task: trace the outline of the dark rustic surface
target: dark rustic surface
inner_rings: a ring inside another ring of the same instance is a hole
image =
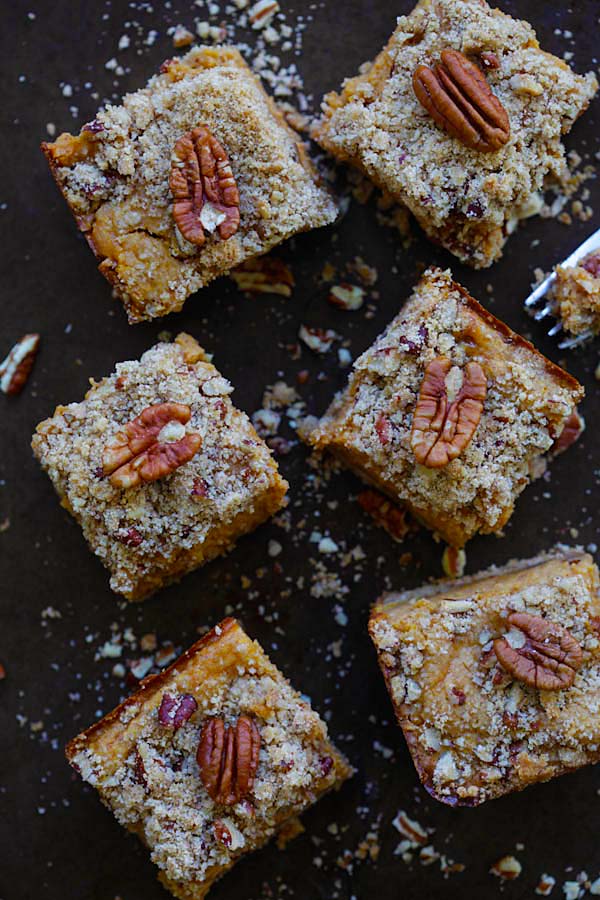
[[[234,401],[248,413],[260,407],[263,388],[281,376],[293,384],[297,370],[308,369],[312,377],[300,390],[311,412],[320,412],[346,377],[333,352],[321,359],[304,350],[301,361],[292,361],[284,345],[294,342],[300,322],[334,328],[349,340],[355,357],[394,316],[424,263],[451,264],[458,279],[512,327],[531,336],[553,360],[562,361],[557,347],[521,309],[536,265],[548,268],[600,224],[600,215],[568,228],[555,221],[532,220],[510,240],[504,259],[488,272],[470,272],[417,236],[407,251],[392,231],[377,224],[373,207],[354,205],[339,226],[300,237],[282,250],[298,281],[293,298],[245,297],[225,278],[189,301],[183,314],[129,328],[55,188],[38,147],[49,121],[67,131],[92,118],[98,104],[84,84],[89,78],[101,97],[140,86],[172,50],[165,26],[207,16],[189,4],[143,4],[18,0],[2,5],[2,188],[0,194],[2,315],[0,356],[26,331],[41,331],[43,344],[33,377],[19,400],[1,398],[3,433],[0,461],[0,521],[11,520],[0,536],[2,615],[0,658],[8,673],[0,688],[2,750],[0,800],[0,895],[1,899],[158,900],[165,896],[144,848],[121,828],[65,764],[61,748],[72,735],[114,705],[127,688],[111,674],[112,660],[94,661],[95,648],[110,637],[111,622],[186,647],[202,626],[216,623],[231,607],[289,677],[330,720],[331,732],[359,771],[340,794],[326,799],[304,817],[307,832],[282,853],[272,847],[245,860],[213,892],[214,900],[279,897],[314,898],[479,898],[497,895],[500,886],[487,870],[504,853],[514,853],[523,863],[523,875],[504,890],[508,897],[531,897],[541,871],[553,872],[559,883],[583,870],[598,877],[599,772],[592,768],[474,810],[453,811],[431,801],[419,786],[400,731],[396,728],[366,629],[369,605],[386,586],[405,587],[440,574],[441,548],[424,532],[400,547],[371,525],[354,500],[359,486],[349,473],[333,478],[319,501],[307,485],[306,453],[299,445],[280,464],[291,485],[291,533],[269,524],[240,542],[234,552],[140,606],[125,607],[109,592],[106,572],[85,546],[78,527],[59,506],[49,482],[33,461],[28,443],[35,425],[59,403],[80,399],[90,378],[108,374],[116,361],[138,357],[164,329],[190,331],[215,354],[215,362],[236,387]],[[477,538],[468,547],[468,571],[537,553],[559,540],[589,546],[597,542],[598,462],[596,344],[568,357],[568,368],[588,387],[584,410],[591,426],[575,449],[553,464],[551,476],[525,491],[503,539]],[[326,0],[312,11],[299,64],[308,91],[319,97],[379,49],[410,0]],[[595,0],[567,3],[503,0],[502,9],[532,21],[546,50],[574,52],[573,66],[581,72],[597,66],[598,6]],[[317,277],[326,259],[341,265],[358,254],[380,270],[375,316],[332,310]],[[438,865],[407,865],[393,852],[401,838],[390,822],[401,807],[432,829],[435,848],[467,866],[445,881]],[[312,597],[308,587],[318,557],[351,589],[342,605],[348,622],[342,625],[334,599]],[[362,546],[366,562],[343,569],[336,558],[321,558],[306,536],[316,527],[344,547]],[[591,162],[598,151],[598,100],[566,141]],[[382,846],[378,863],[356,861],[351,872],[334,864],[343,849],[353,850],[374,826]],[[117,52],[118,39],[133,19],[160,32],[154,46]],[[116,86],[104,63],[115,55],[131,69]],[[283,544],[278,570],[265,552],[271,537]],[[286,12],[307,12],[314,4],[281,2]],[[412,551],[416,565],[400,567],[399,556]],[[251,577],[253,595],[240,588],[240,575]],[[600,202],[600,186],[590,181],[591,202]],[[47,606],[60,611],[60,620],[41,616]],[[73,98],[62,96],[61,82],[75,86]],[[326,648],[341,640],[339,660]],[[327,830],[337,822],[338,837]]]

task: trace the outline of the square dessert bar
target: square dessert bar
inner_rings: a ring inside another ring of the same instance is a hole
[[[55,178],[99,262],[99,269],[117,291],[132,323],[180,310],[188,295],[247,260],[264,252],[297,233],[334,222],[338,208],[321,184],[300,140],[235,48],[194,48],[183,57],[166,61],[147,87],[125,97],[121,106],[108,106],[76,136],[64,133],[55,142],[42,145]]]
[[[561,137],[586,108],[598,87],[595,75],[577,76],[563,61],[542,51],[531,26],[490,8],[483,0],[421,0],[410,15],[401,17],[388,44],[363,74],[345,81],[340,93],[329,93],[322,103],[323,113],[313,132],[317,141],[338,159],[359,168],[379,187],[411,211],[428,236],[474,267],[486,267],[500,257],[506,238],[519,220],[539,211],[545,176],[559,177],[565,173],[565,157]]]
[[[89,784],[93,785],[121,824],[138,835],[149,848],[163,885],[181,900],[202,900],[212,884],[244,855],[264,845],[277,833],[284,839],[302,829],[295,817],[353,774],[350,766],[328,739],[326,725],[265,655],[260,645],[249,638],[234,619],[226,619],[187,651],[163,673],[145,680],[139,691],[67,745],[67,759]]]
[[[50,477],[63,505],[77,519],[92,550],[111,572],[110,587],[130,600],[140,600],[229,549],[240,536],[252,530],[283,506],[287,487],[265,443],[259,438],[246,415],[235,408],[228,397],[232,390],[194,339],[182,333],[171,343],[158,343],[138,360],[119,363],[114,374],[92,385],[83,402],[58,407],[53,416],[38,425],[32,444],[35,455]]]
[[[373,608],[369,628],[392,701],[422,783],[433,797],[450,805],[474,805],[600,760],[600,600],[598,570],[590,555],[567,552],[514,564],[469,578],[445,581],[416,590],[384,596]]]
[[[582,259],[577,265],[569,267],[557,266],[555,270],[556,278],[554,293],[555,312],[560,318],[564,329],[574,335],[584,335],[589,336],[600,333],[600,253],[595,251]]]
[[[347,387],[335,399],[308,439],[316,448],[332,452],[368,482],[408,509],[452,546],[460,547],[476,533],[499,532],[510,518],[516,498],[544,464],[544,455],[566,447],[579,433],[572,425],[584,390],[575,379],[537,352],[534,347],[485,310],[448,273],[432,268],[425,273],[411,297],[388,328],[356,362]]]

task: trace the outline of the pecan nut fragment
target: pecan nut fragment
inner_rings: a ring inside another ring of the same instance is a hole
[[[396,542],[402,542],[410,532],[417,529],[416,523],[411,520],[406,509],[395,505],[380,493],[370,489],[361,492],[357,497],[357,501],[364,511],[369,514],[375,523],[386,531]]]
[[[418,100],[441,128],[468,147],[481,152],[494,152],[508,142],[510,135],[510,122],[506,110],[492,91],[482,71],[461,52],[454,50],[444,50],[441,54],[441,61],[434,68],[419,64],[413,75],[413,88]]]
[[[180,137],[176,143],[172,154],[169,184],[174,200],[173,217],[176,225],[183,238],[200,248],[206,241],[205,231],[217,230],[221,240],[226,240],[234,235],[238,229],[240,220],[239,204],[241,199],[226,151],[205,125],[201,125]]]
[[[583,662],[583,649],[566,628],[543,618],[525,613],[512,612],[507,618],[508,624],[523,632],[524,640],[514,647],[505,636],[494,641],[494,651],[500,665],[515,678],[535,688],[555,691],[567,688],[573,684],[576,672]]]
[[[110,483],[116,488],[131,488],[143,482],[152,482],[170,474],[193,457],[201,447],[202,437],[194,432],[186,433],[184,427],[191,417],[190,407],[184,404],[167,402],[153,405],[148,407],[116,434],[114,441],[104,451],[102,461],[103,475],[110,475]]]
[[[206,721],[203,727],[197,752],[197,760],[202,781],[209,795],[215,802],[229,806],[243,800],[252,790],[258,765],[261,739],[259,730],[255,722],[251,717],[244,715],[239,717],[235,726],[226,726],[222,718],[212,718]]]
[[[189,694],[175,695],[175,696],[165,693],[162,698],[158,713],[158,717],[160,724],[166,727],[171,727],[177,730],[185,724],[191,717],[197,709],[197,703],[194,697]]]
[[[276,294],[287,297],[292,296],[292,289],[295,285],[294,275],[288,265],[282,260],[269,255],[248,260],[230,273],[230,277],[236,284],[240,291],[249,293]]]
[[[600,278],[600,252],[593,252],[585,257],[583,261],[579,264],[587,271],[595,278]]]
[[[472,439],[482,414],[487,388],[487,381],[481,365],[471,361],[462,369],[452,364],[451,360],[437,356],[426,368],[414,414],[411,433],[411,447],[418,463],[431,468],[441,468],[460,455]]]
[[[7,395],[18,395],[25,385],[31,372],[38,351],[40,340],[40,334],[25,334],[13,347],[6,358],[0,364],[0,389]]]
[[[563,430],[553,444],[550,451],[553,457],[565,451],[577,441],[585,429],[585,422],[576,408],[569,416],[566,421]]]

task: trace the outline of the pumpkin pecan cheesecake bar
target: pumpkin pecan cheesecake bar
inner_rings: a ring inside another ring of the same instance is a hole
[[[187,651],[163,673],[145,680],[139,691],[67,745],[67,758],[83,779],[94,787],[122,825],[138,835],[149,848],[163,885],[181,900],[202,900],[214,882],[246,854],[264,845],[277,833],[283,841],[302,829],[296,817],[328,791],[337,788],[353,773],[351,767],[328,739],[326,725],[265,655],[259,644],[249,638],[235,620],[227,618]]]
[[[35,455],[50,477],[66,509],[79,521],[89,545],[111,572],[110,587],[130,600],[140,600],[232,547],[235,541],[274,514],[283,504],[288,484],[282,479],[268,447],[256,433],[246,415],[235,408],[228,397],[233,388],[210,362],[208,356],[192,337],[181,333],[173,343],[158,343],[138,360],[118,363],[115,373],[92,385],[82,402],[57,407],[53,416],[38,425],[32,444]]]
[[[366,481],[390,497],[451,545],[460,548],[476,533],[499,533],[511,516],[516,499],[534,475],[542,474],[547,456],[568,448],[583,428],[575,407],[584,394],[580,384],[482,307],[447,273],[433,267],[424,274],[407,303],[378,340],[357,360],[346,388],[338,395],[307,439],[315,448],[333,453]]]
[[[600,590],[598,569],[589,555],[565,551],[462,579],[445,581],[419,589],[385,596],[372,609],[369,628],[392,701],[421,781],[432,796],[448,805],[475,805],[600,760]]]
[[[380,188],[411,211],[427,235],[473,267],[487,267],[501,256],[503,245],[518,221],[540,210],[542,189],[547,175],[559,180],[567,172],[562,137],[586,108],[598,87],[595,75],[577,76],[563,60],[542,51],[531,26],[490,8],[484,0],[421,0],[410,15],[401,17],[388,44],[363,74],[345,81],[340,93],[329,93],[322,102],[323,115],[314,128],[314,138],[337,159],[359,168]]]
[[[99,262],[99,270],[111,282],[124,305],[131,323],[154,318],[180,309],[190,293],[299,232],[334,222],[338,210],[329,193],[319,184],[316,172],[298,135],[289,126],[237,50],[224,46],[195,48],[181,58],[167,60],[145,88],[124,97],[122,106],[108,106],[76,136],[64,133],[55,142],[42,145],[55,178]]]

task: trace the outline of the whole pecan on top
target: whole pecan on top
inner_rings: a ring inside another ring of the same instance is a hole
[[[507,618],[507,623],[523,632],[523,641],[511,642],[505,637],[494,640],[494,651],[500,665],[515,678],[533,687],[544,690],[559,690],[570,687],[574,681],[576,672],[583,662],[583,649],[566,628],[543,618],[526,613],[511,612]]]
[[[201,447],[202,439],[198,433],[185,431],[185,425],[191,417],[191,408],[184,404],[169,402],[149,406],[115,435],[114,441],[104,450],[102,461],[103,475],[110,475],[110,483],[116,488],[131,488],[143,482],[152,482],[170,474],[193,457]]]
[[[441,468],[460,455],[472,439],[482,414],[487,388],[487,381],[482,367],[477,362],[470,362],[462,369],[453,365],[452,361],[443,357],[436,357],[426,368],[413,417],[411,436],[411,447],[418,462],[430,468]],[[449,391],[454,393],[453,397],[449,396]]]
[[[219,804],[232,805],[242,800],[251,792],[258,766],[261,739],[259,730],[254,720],[246,715],[241,715],[235,725],[225,725],[223,718],[211,718],[204,723],[197,752],[197,760],[202,781],[210,797]]]
[[[440,127],[469,148],[483,152],[494,152],[508,142],[510,135],[510,123],[508,115],[502,104],[492,91],[482,71],[461,52],[447,49],[441,52],[441,61],[434,68],[419,64],[413,75],[413,88],[418,100]]]
[[[205,231],[217,230],[221,239],[226,240],[235,234],[238,229],[240,220],[239,204],[241,199],[226,151],[205,125],[200,125],[180,138],[176,143],[172,154],[169,184],[174,200],[173,217],[176,225],[183,238],[192,244],[201,247],[206,241]]]

